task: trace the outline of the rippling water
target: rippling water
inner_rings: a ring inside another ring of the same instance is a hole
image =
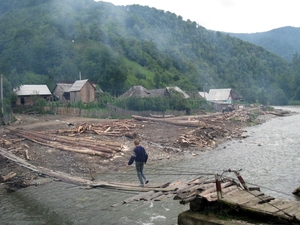
[[[300,113],[292,116],[275,118],[268,122],[258,126],[247,128],[248,139],[230,141],[223,144],[213,151],[203,152],[196,156],[186,156],[174,161],[169,161],[158,164],[147,164],[146,173],[151,182],[159,182],[174,181],[178,179],[191,179],[206,173],[220,173],[227,169],[242,169],[241,174],[246,182],[252,184],[248,186],[260,185],[262,191],[275,197],[286,199],[295,200],[295,198],[291,193],[300,183],[299,171],[300,165],[299,135],[300,131]],[[135,202],[117,207],[110,206],[134,195],[136,193],[101,189],[87,189],[60,182],[53,182],[43,186],[26,188],[10,194],[0,190],[0,224],[105,224],[109,225],[118,224],[142,224],[146,225],[157,224],[177,224],[177,215],[181,212],[188,210],[188,206],[180,205],[178,201],[170,199],[162,202]],[[131,169],[122,173],[100,174],[96,179],[123,182],[138,182],[133,166]],[[289,110],[300,112],[300,108],[290,106]]]

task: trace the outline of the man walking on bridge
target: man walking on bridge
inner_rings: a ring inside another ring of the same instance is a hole
[[[128,165],[132,165],[135,160],[135,164],[138,178],[140,182],[140,185],[138,186],[143,187],[144,185],[144,180],[146,185],[149,181],[144,174],[143,169],[148,159],[148,153],[147,155],[145,148],[140,145],[140,141],[137,139],[135,139],[134,142],[135,147],[133,151],[133,154],[130,159],[128,163]]]

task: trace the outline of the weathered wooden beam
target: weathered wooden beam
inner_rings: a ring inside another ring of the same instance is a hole
[[[11,179],[15,177],[16,175],[16,173],[15,172],[11,172],[6,175],[0,176],[0,182],[6,182],[6,181]]]

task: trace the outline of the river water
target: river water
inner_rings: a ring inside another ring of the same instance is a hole
[[[212,151],[202,152],[195,156],[187,155],[179,159],[153,164],[147,164],[145,170],[150,182],[165,182],[183,179],[189,180],[207,173],[212,174],[221,173],[229,168],[234,170],[242,169],[241,174],[249,186],[259,185],[264,193],[279,198],[293,200],[297,200],[291,193],[300,183],[299,173],[300,169],[300,141],[299,137],[300,131],[300,113],[291,116],[275,118],[261,125],[245,129],[249,137],[242,140],[234,140],[220,145]],[[177,218],[178,214],[189,209],[189,205],[180,205],[178,201],[170,199],[160,202],[134,202],[116,207],[110,207],[132,196],[136,193],[103,189],[99,188],[93,189],[86,189],[61,182],[52,182],[45,185],[21,189],[13,193],[7,193],[1,189],[0,194],[0,224],[70,224],[139,225],[152,225],[161,224],[170,225],[177,224]],[[123,172],[102,174],[97,174],[97,180],[104,180],[120,182],[137,182],[137,178],[133,167]],[[296,107],[284,107],[295,112],[300,112],[300,108]]]

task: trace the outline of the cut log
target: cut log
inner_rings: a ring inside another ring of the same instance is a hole
[[[173,120],[161,118],[162,119],[148,117],[144,117],[135,115],[132,115],[132,118],[137,120],[144,121],[146,120],[150,121],[159,122],[163,122],[171,124],[180,126],[197,127],[201,127],[203,126],[203,122],[197,120],[193,121],[187,121],[181,120],[183,121],[177,120]]]
[[[68,140],[68,141],[62,138],[58,137],[45,137],[48,135],[44,135],[36,133],[29,132],[25,133],[24,131],[15,130],[15,133],[32,141],[39,144],[55,148],[62,150],[75,152],[93,155],[96,155],[108,158],[112,157],[115,153],[115,151],[111,149],[105,148],[101,146],[96,146],[86,143],[88,144],[83,144],[81,145],[75,142],[75,143]],[[66,142],[70,144],[68,145],[70,146],[61,144],[59,141]]]
[[[74,176],[61,172],[57,171],[53,171],[49,169],[35,166],[29,163],[25,160],[14,155],[3,148],[0,147],[0,154],[5,157],[21,166],[31,170],[32,171],[47,175],[51,177],[56,178],[62,181],[79,185],[89,185],[93,183],[92,181],[84,179],[85,178],[75,177]]]
[[[11,179],[16,176],[16,173],[15,172],[12,172],[8,173],[8,174],[4,176],[0,176],[0,182],[4,182]]]
[[[27,148],[24,152],[25,152],[25,159],[29,160],[29,156]]]

